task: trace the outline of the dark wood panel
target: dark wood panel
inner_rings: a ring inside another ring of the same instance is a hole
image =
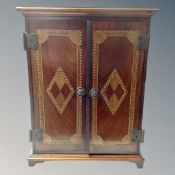
[[[130,153],[135,153],[139,151],[139,144],[133,145],[130,141],[130,136],[132,129],[136,128],[140,129],[141,125],[143,102],[142,104],[143,98],[144,84],[146,57],[144,56],[148,50],[140,51],[136,48],[136,41],[139,35],[149,33],[149,20],[144,18],[137,19],[131,18],[119,18],[114,21],[96,20],[93,24],[93,31],[94,35],[93,40],[93,68],[95,71],[95,75],[92,75],[92,79],[97,83],[92,83],[92,87],[96,88],[100,91],[99,96],[97,99],[92,100],[92,111],[95,109],[94,104],[96,105],[96,112],[92,112],[91,120],[91,145],[91,152],[96,153]],[[125,143],[129,144],[127,149],[125,149]],[[122,100],[118,97],[123,97]]]
[[[97,125],[98,131],[97,133],[105,140],[120,140],[127,134],[128,130],[128,122],[129,110],[125,110],[129,108],[129,101],[130,99],[128,94],[130,94],[131,84],[132,61],[133,53],[133,46],[129,42],[126,37],[108,37],[99,47],[99,68],[98,77],[99,85],[98,87],[100,91],[108,80],[114,70],[117,70],[120,77],[123,83],[127,90],[127,94],[119,107],[116,112],[112,113],[101,95],[99,96],[98,101],[97,111],[98,121]],[[105,93],[109,101],[113,99],[115,101],[112,97],[116,97],[119,101],[124,93],[122,88],[119,83],[117,87],[117,76],[114,76],[114,79],[111,79],[109,86],[106,88]],[[113,106],[111,101],[112,108],[116,108],[117,103]],[[110,86],[113,85],[114,89]]]
[[[64,72],[68,79],[71,85],[74,90],[74,94],[71,98],[62,114],[60,113],[52,102],[47,93],[46,92],[44,98],[45,103],[44,107],[45,111],[45,132],[51,136],[56,137],[71,137],[76,131],[76,113],[77,115],[76,106],[76,101],[77,101],[75,93],[77,78],[76,73],[77,68],[76,51],[76,45],[70,42],[69,37],[65,36],[50,36],[47,41],[42,45],[43,65],[43,73],[44,89],[46,90],[48,87],[55,74],[59,68]],[[64,81],[62,75],[64,74],[60,74],[60,78],[58,75],[58,82],[54,84],[53,89],[52,87],[51,92],[54,98],[59,102],[60,106],[63,106],[65,101],[67,98],[70,91],[67,85]],[[61,88],[58,87],[57,84],[61,86]]]
[[[149,25],[150,18],[133,18],[135,17],[128,18],[124,18],[120,17],[122,18],[118,18],[112,19],[111,17],[108,21],[108,19],[100,20],[96,19],[95,24],[93,26],[93,30],[137,30],[141,32],[142,33],[147,33],[148,28],[147,27],[148,23]]]
[[[46,153],[49,152],[81,152],[85,151],[85,103],[85,97],[76,97],[76,88],[79,86],[85,87],[85,65],[86,43],[86,23],[77,21],[76,22],[70,21],[33,20],[31,18],[28,22],[28,31],[38,33],[39,39],[39,50],[31,50],[32,74],[34,105],[34,127],[44,129],[43,142],[37,143],[34,147],[34,152]]]
[[[81,21],[74,21],[66,20],[66,18],[65,18],[62,20],[57,20],[55,19],[54,21],[54,17],[52,20],[52,17],[48,17],[50,18],[46,20],[42,20],[42,16],[40,21],[40,18],[37,18],[36,21],[34,17],[34,19],[26,17],[26,20],[28,20],[28,25],[30,33],[31,32],[35,32],[37,28],[38,30],[39,28],[46,29],[51,29],[68,30],[77,30],[86,29],[86,23]]]

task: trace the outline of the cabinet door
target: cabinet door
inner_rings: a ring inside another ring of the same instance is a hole
[[[141,20],[119,18],[115,20],[105,21],[93,21],[93,36],[92,75],[92,88],[99,91],[98,97],[92,97],[91,106],[91,153],[103,153],[132,154],[138,153],[139,149],[139,143],[135,142],[131,142],[131,138],[133,129],[140,129],[142,105],[141,100],[142,100],[142,96],[144,68],[144,51],[139,51],[137,46],[138,42],[138,37],[142,34],[148,33],[146,27],[150,22]]]
[[[32,86],[30,90],[33,97],[32,103],[33,107],[33,114],[32,129],[41,129],[42,133],[42,139],[35,142],[33,142],[34,153],[67,153],[86,152],[85,122],[85,98],[80,92],[79,97],[76,92],[78,87],[85,88],[85,52],[86,44],[85,40],[86,30],[86,23],[77,21],[65,20],[57,20],[53,19],[45,20],[44,18],[40,19],[35,19],[29,18],[27,21],[27,32],[37,33],[38,37],[39,49],[28,51],[29,64],[31,67],[30,77]]]

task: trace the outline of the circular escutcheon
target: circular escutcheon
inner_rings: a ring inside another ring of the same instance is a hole
[[[84,96],[85,94],[85,89],[81,87],[78,87],[76,91],[77,96]]]

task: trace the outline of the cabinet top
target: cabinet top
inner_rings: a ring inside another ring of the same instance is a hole
[[[107,16],[126,17],[150,17],[160,10],[159,9],[151,8],[124,8],[106,7],[16,7],[16,9],[26,16]]]

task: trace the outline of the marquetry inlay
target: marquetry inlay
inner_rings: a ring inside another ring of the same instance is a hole
[[[77,96],[77,109],[76,116],[77,114],[76,125],[76,131],[70,138],[66,137],[63,139],[53,137],[47,134],[45,127],[46,124],[45,121],[44,95],[45,91],[49,97],[52,103],[55,107],[59,114],[63,115],[63,114],[71,100],[73,95],[76,93],[69,79],[64,70],[64,67],[59,66],[55,73],[51,79],[48,86],[44,91],[43,80],[43,76],[42,55],[43,51],[42,50],[42,45],[47,41],[50,36],[60,37],[64,37],[69,39],[68,41],[76,45],[76,50],[77,73],[76,80],[77,78],[77,87],[82,86],[82,61],[83,63],[82,54],[82,30],[68,30],[46,29],[38,29],[37,31],[38,37],[39,49],[32,51],[34,55],[34,59],[32,59],[33,77],[34,93],[36,93],[37,101],[40,126],[43,130],[43,144],[55,145],[59,145],[66,144],[66,145],[73,144],[81,144],[82,128],[82,97]]]
[[[109,109],[112,114],[113,115],[114,115],[122,103],[125,98],[127,94],[128,93],[126,88],[116,68],[114,68],[112,72],[100,92],[105,102]]]
[[[129,118],[128,133],[119,141],[114,141],[113,143],[109,141],[104,141],[103,139],[98,133],[97,123],[98,123],[97,109],[97,105],[98,101],[92,98],[92,134],[91,143],[94,145],[106,145],[110,142],[110,145],[121,144],[126,144],[130,143],[130,135],[132,131],[134,125],[135,105],[135,98],[137,82],[137,74],[139,58],[139,52],[137,48],[137,44],[138,38],[140,31],[134,30],[106,30],[102,31],[100,30],[98,31],[94,31],[93,34],[94,39],[93,42],[93,55],[92,78],[92,82],[93,88],[98,89],[98,63],[100,58],[99,57],[99,45],[103,43],[109,37],[123,37],[127,38],[129,42],[133,45],[133,59],[132,57],[133,63],[132,68],[131,89],[127,89],[116,68],[114,68],[111,74],[108,78],[106,83],[104,85],[100,92],[108,108],[112,114],[113,115],[115,114],[126,97],[128,94],[130,97]],[[130,91],[129,95],[128,91]]]
[[[70,82],[65,73],[61,67],[59,67],[56,72],[51,81],[46,91],[52,102],[60,114],[62,114],[63,113],[65,109],[72,97],[75,92],[75,91],[70,83]]]

